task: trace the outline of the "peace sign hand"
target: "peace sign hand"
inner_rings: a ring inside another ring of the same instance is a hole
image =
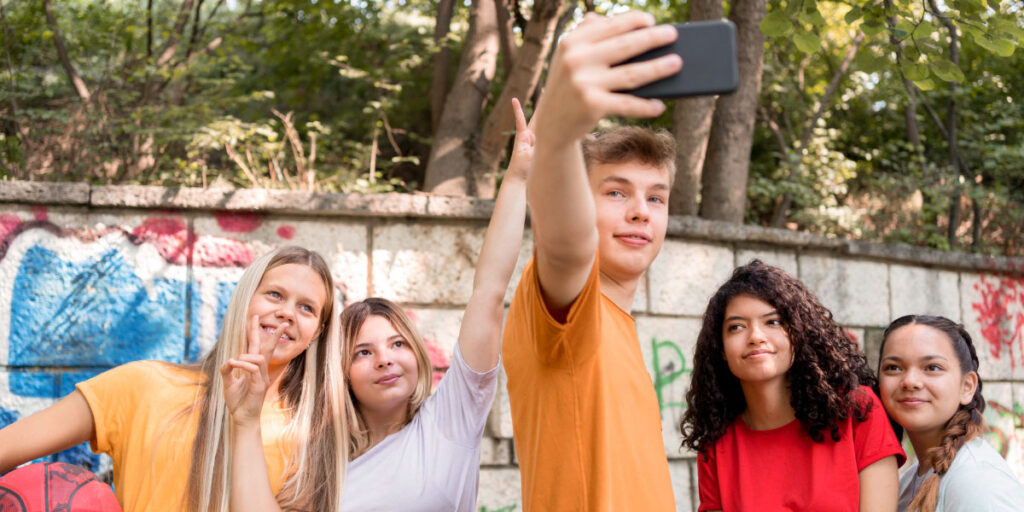
[[[518,99],[513,98],[512,103],[516,124],[515,141],[505,179],[516,179],[525,180],[532,163],[536,140],[533,129],[534,123],[532,119],[527,123],[522,107]]]
[[[270,384],[268,372],[268,362],[277,343],[289,323],[283,321],[270,336],[260,327],[259,317],[254,315],[250,322],[247,340],[247,351],[235,359],[229,359],[220,369],[223,382],[225,402],[236,425],[258,425],[263,403]]]

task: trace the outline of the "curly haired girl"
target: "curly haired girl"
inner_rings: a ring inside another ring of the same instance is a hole
[[[734,270],[733,275],[710,299],[696,346],[692,378],[681,428],[686,446],[698,452],[700,510],[895,510],[897,466],[905,457],[876,396],[869,387],[875,382],[863,355],[806,285],[781,270],[756,260]]]
[[[971,337],[962,326],[944,317],[908,315],[897,319],[886,329],[880,349],[879,393],[887,411],[907,434],[920,460],[901,475],[899,485],[899,510],[928,511],[1018,510],[1024,502],[1024,489],[1000,455],[980,437],[983,427],[982,413],[985,407],[979,370],[979,362]]]

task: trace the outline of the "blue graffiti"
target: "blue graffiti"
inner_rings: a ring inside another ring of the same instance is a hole
[[[35,246],[28,249],[22,258],[13,286],[9,343],[10,391],[17,395],[47,398],[57,398],[71,392],[75,384],[104,370],[133,360],[154,359],[175,362],[195,361],[200,355],[198,338],[201,327],[199,286],[196,281],[157,277],[146,283],[137,277],[131,265],[119,251],[112,249],[83,262],[67,262],[47,248]],[[217,330],[235,283],[217,283],[216,298]],[[38,371],[56,367],[63,371]]]
[[[200,356],[201,302],[199,282],[191,278],[186,280],[158,277],[149,282],[139,280],[130,262],[115,248],[81,262],[67,262],[45,247],[33,246],[24,253],[14,281],[11,300],[8,362],[9,392],[16,395],[39,398],[60,398],[74,391],[76,384],[112,367],[139,359],[156,359],[173,362],[196,361]],[[57,461],[80,465],[96,473],[100,466],[100,457],[92,453],[86,443],[35,461]],[[235,282],[217,282],[214,294],[216,327],[219,333]],[[18,412],[0,408],[0,428],[19,420]]]

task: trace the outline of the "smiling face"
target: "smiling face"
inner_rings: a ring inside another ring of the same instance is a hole
[[[407,410],[410,400],[416,388],[419,377],[416,355],[409,340],[399,333],[386,317],[371,314],[359,328],[351,347],[351,363],[347,372],[351,389],[356,398],[358,408],[362,411],[371,410],[385,414],[393,413],[400,408]]]
[[[281,324],[288,322],[288,326],[282,333],[269,362],[271,368],[286,364],[303,352],[319,333],[321,327],[323,311],[327,298],[327,290],[319,274],[308,265],[290,263],[274,267],[265,272],[249,304],[246,318],[258,316],[261,329],[271,335]]]
[[[948,336],[940,330],[927,325],[910,324],[892,331],[886,339],[879,367],[879,387],[882,401],[888,414],[912,436],[925,436],[941,438],[946,424],[960,406],[971,402],[977,385],[977,374],[973,372],[964,373]]]
[[[588,171],[590,184],[595,198],[599,244],[598,248],[602,273],[622,280],[639,278],[657,256],[663,243],[667,226],[670,180],[669,171],[633,161],[620,163],[594,163]]]
[[[793,362],[793,354],[790,341],[779,314],[773,306],[751,295],[741,294],[730,299],[725,309],[722,335],[724,356],[731,372],[742,382],[747,384],[768,382],[777,379],[784,379]]]

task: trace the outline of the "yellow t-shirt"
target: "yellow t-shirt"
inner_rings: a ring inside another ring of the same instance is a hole
[[[77,385],[92,410],[96,436],[89,442],[94,453],[107,453],[113,460],[114,491],[125,512],[148,511],[181,511],[192,457],[192,449],[199,416],[198,411],[177,416],[179,412],[192,405],[200,386],[201,377],[198,372],[157,361],[136,361],[110,370]],[[265,404],[261,417],[263,443],[272,490],[276,494],[283,484],[289,450],[281,436],[289,421],[289,414],[276,404]]]
[[[671,480],[661,434],[660,412],[652,381],[645,368],[633,318],[601,293],[596,257],[594,268],[563,323],[554,320],[544,303],[534,260],[527,264],[508,313],[503,344],[503,358],[507,376],[516,448],[522,475],[523,506],[526,512],[562,511],[675,511]]]

